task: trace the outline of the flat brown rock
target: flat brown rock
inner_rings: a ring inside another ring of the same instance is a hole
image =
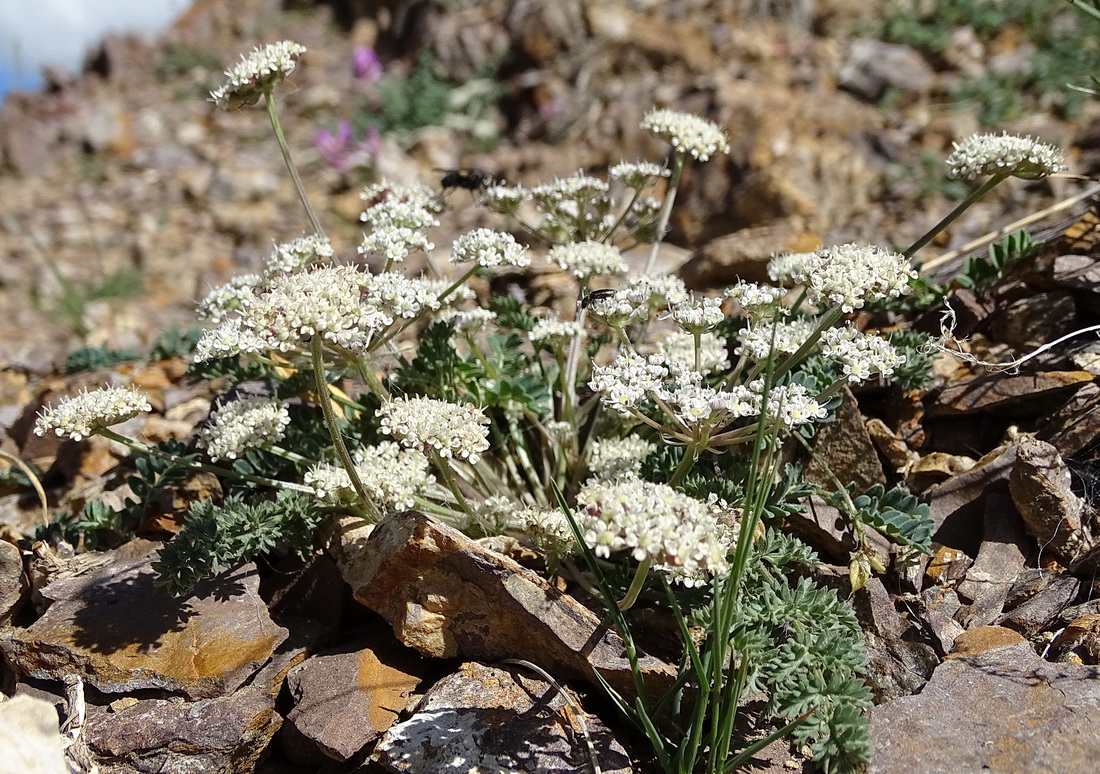
[[[400,648],[390,640],[385,647],[346,648],[341,652],[327,652],[313,656],[291,670],[287,677],[287,684],[296,704],[287,716],[288,727],[297,740],[292,745],[300,759],[308,758],[311,747],[315,758],[322,756],[330,760],[345,761],[376,739],[392,725],[405,708],[422,676],[408,672],[409,655],[395,653]]]
[[[109,554],[110,561],[84,574],[60,578],[41,590],[44,597],[54,601],[42,617],[28,627],[11,629],[0,640],[0,647],[12,665],[26,676],[59,681],[63,675],[77,675],[101,691],[112,693],[152,688],[180,693],[192,698],[210,698],[231,693],[269,659],[277,646],[287,638],[287,630],[274,624],[257,592],[258,578],[252,564],[200,584],[189,598],[176,598],[154,583],[156,575],[150,566],[158,544],[138,539]]]
[[[556,676],[578,677],[598,686],[597,673],[623,695],[633,698],[635,690],[622,640],[590,610],[510,559],[482,547],[461,533],[428,516],[410,511],[388,517],[376,526],[364,545],[348,544],[337,548],[337,561],[357,600],[388,620],[399,640],[429,657],[497,661],[508,658],[528,659]],[[657,695],[674,680],[675,668],[644,654],[639,658],[652,694]]]

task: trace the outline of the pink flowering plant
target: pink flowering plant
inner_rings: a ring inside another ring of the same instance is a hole
[[[380,181],[363,190],[363,240],[347,250],[329,242],[297,174],[276,114],[273,90],[307,52],[288,40],[244,57],[210,98],[224,110],[265,102],[282,156],[305,208],[307,236],[274,247],[262,271],[214,288],[198,307],[208,326],[194,349],[194,376],[266,384],[260,395],[227,388],[189,448],[146,446],[111,428],[151,407],[138,391],[117,386],[79,395],[41,413],[37,430],[80,439],[96,433],[126,444],[160,465],[217,473],[229,497],[193,507],[184,531],[163,549],[158,567],[164,583],[178,593],[236,561],[286,544],[308,554],[327,516],[351,513],[373,523],[397,511],[417,508],[475,536],[509,536],[531,545],[606,603],[607,618],[623,637],[642,698],[632,705],[606,686],[620,708],[646,735],[659,768],[669,772],[728,772],[782,733],[792,733],[827,770],[851,770],[866,762],[869,691],[858,676],[865,660],[853,611],[842,599],[806,578],[790,583],[783,568],[815,564],[811,550],[783,532],[783,524],[811,491],[791,459],[811,451],[815,427],[830,420],[847,387],[889,379],[906,368],[908,355],[877,333],[854,326],[857,309],[906,296],[917,276],[905,253],[853,243],[772,259],[772,285],[743,282],[710,294],[690,293],[680,278],[654,269],[684,168],[730,148],[724,131],[707,119],[666,109],[650,111],[641,125],[669,146],[666,162],[620,162],[603,178],[581,172],[537,186],[490,185],[479,204],[499,217],[498,229],[476,228],[438,251],[431,234],[447,201],[436,189],[418,182]],[[849,572],[854,590],[885,563],[866,538],[869,529],[924,550],[931,535],[926,510],[902,492],[852,496],[840,480],[833,495],[857,535]],[[992,136],[958,145],[950,163],[956,175],[1035,178],[1061,168],[1056,151],[1037,142]],[[641,605],[671,617],[681,634],[680,677],[668,694],[654,695],[645,685],[628,610]],[[574,282],[576,312],[562,315],[499,294],[479,299],[470,280],[506,272],[519,277],[534,260],[555,265]],[[753,745],[738,739],[733,729],[743,695],[764,690],[779,730]],[[442,254],[450,266],[429,259],[430,275],[411,276],[403,269],[414,258]],[[377,62],[361,54],[355,72],[377,78]],[[625,251],[641,247],[643,261],[633,270]]]

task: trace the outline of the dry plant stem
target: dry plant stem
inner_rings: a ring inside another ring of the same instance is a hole
[[[981,186],[974,191],[937,224],[903,253],[904,257],[911,258],[920,249],[926,245],[960,216],[967,209],[1001,182],[1007,178],[1007,173],[995,174]]]
[[[359,477],[353,460],[343,440],[329,394],[328,385],[325,374],[321,337],[314,335],[311,341],[311,351],[317,396],[330,437],[352,485],[364,508],[377,520],[381,517],[377,507],[370,499]]]
[[[119,434],[107,428],[97,430],[98,435],[121,444],[135,451],[178,464],[193,470],[197,470],[213,474],[217,476],[252,483],[277,489],[282,489],[296,491],[314,495],[316,491],[311,487],[291,482],[281,481],[237,472],[231,469],[218,467],[195,461],[184,460],[176,456],[146,445]]]
[[[296,167],[292,160],[287,142],[278,118],[272,93],[268,90],[264,92],[265,103],[271,124],[275,133],[284,162],[290,174],[299,197],[305,209],[312,228],[318,236],[325,237],[325,233],[314,210],[311,205]]]
[[[21,469],[37,493],[42,508],[43,524],[49,524],[49,513],[47,496],[38,477],[34,472],[27,464],[17,457],[0,449],[0,458],[6,459]]]
[[[686,155],[686,151],[673,152],[673,158],[668,187],[656,227],[656,238],[651,248],[645,269],[644,274],[649,274],[653,271],[661,245],[663,241],[681,178]]]
[[[1070,207],[1077,203],[1100,193],[1100,183],[1097,183],[1070,197],[1062,200],[1049,207],[1019,219],[997,230],[986,234],[957,249],[943,254],[922,264],[919,269],[923,274],[927,274],[959,257],[989,244],[1005,236],[1029,225]]]
[[[500,663],[517,665],[532,670],[538,674],[558,691],[573,710],[571,715],[562,714],[564,720],[571,726],[575,723],[582,733],[593,770],[593,774],[602,774],[602,769],[599,764],[595,747],[584,719],[585,712],[565,689],[547,672],[540,667],[528,661],[520,659],[505,659]]]
[[[571,342],[564,373],[563,392],[562,400],[563,420],[570,423],[575,429],[576,374],[579,366],[579,359],[582,337],[587,315],[587,308],[581,308],[577,318],[579,332]],[[585,288],[582,288],[581,297],[583,297]]]

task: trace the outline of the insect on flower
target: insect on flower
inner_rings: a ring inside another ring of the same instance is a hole
[[[579,308],[586,309],[595,301],[605,298],[609,298],[615,295],[617,291],[612,289],[596,289],[583,296],[578,302]]]
[[[436,171],[443,173],[440,182],[444,192],[456,188],[462,188],[474,192],[492,183],[494,179],[490,174],[478,169],[467,168],[465,169],[437,169]]]

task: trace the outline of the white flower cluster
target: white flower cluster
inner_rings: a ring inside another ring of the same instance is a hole
[[[704,375],[727,369],[731,366],[728,358],[727,340],[712,332],[704,332],[699,338],[699,366],[697,370]],[[657,343],[658,351],[666,357],[668,361],[678,363],[686,368],[695,369],[695,337],[691,334],[681,331],[669,331],[663,340]]]
[[[576,552],[577,546],[571,528],[561,510],[557,508],[525,508],[516,513],[511,521],[513,527],[519,531],[525,540],[529,540],[535,548],[547,554],[559,556]]]
[[[740,345],[734,352],[739,355],[743,354],[758,361],[768,358],[773,352],[791,354],[798,350],[816,330],[816,326],[812,320],[803,318],[771,322],[762,322],[740,330],[737,334]]]
[[[210,98],[220,109],[229,110],[257,103],[261,97],[293,72],[300,57],[306,52],[306,48],[289,40],[254,49],[250,55],[242,55],[242,61],[226,72],[227,82],[210,94]]]
[[[532,198],[531,191],[521,186],[508,186],[500,184],[490,186],[483,190],[479,200],[482,205],[492,211],[508,215],[514,215],[522,204]]]
[[[348,349],[363,348],[373,335],[393,322],[392,317],[372,300],[376,278],[359,268],[345,265],[322,265],[291,274],[272,276],[247,299],[242,298],[238,315],[224,320],[215,328],[205,332],[196,347],[196,362],[243,353],[256,353],[268,350],[286,352],[308,342],[317,334],[330,344]]]
[[[63,398],[56,407],[44,407],[35,422],[35,434],[41,436],[52,430],[59,436],[66,436],[75,441],[79,441],[109,426],[123,422],[145,412],[150,412],[152,408],[145,396],[133,388],[106,387],[92,391],[84,391],[74,396]]]
[[[399,272],[384,272],[371,277],[370,292],[370,301],[375,307],[389,315],[406,319],[411,319],[417,316],[425,309],[438,310],[441,305],[439,297],[440,290],[435,282],[422,278],[410,278]]]
[[[543,319],[537,321],[528,335],[532,343],[543,343],[552,348],[564,347],[571,343],[574,338],[583,334],[583,330],[577,321],[573,320],[567,321],[562,321],[555,319]]]
[[[596,275],[609,275],[625,272],[627,267],[620,251],[612,245],[591,241],[554,246],[548,253],[548,259],[564,270],[583,280]]]
[[[806,387],[797,383],[773,386],[768,394],[767,414],[773,418],[779,419],[789,429],[825,418],[829,415],[827,409],[810,396]],[[758,380],[748,386],[758,394],[763,392],[763,382]]]
[[[355,470],[366,492],[384,513],[412,509],[416,504],[416,498],[430,483],[428,459],[420,451],[403,448],[391,441],[384,441],[375,446],[357,450],[354,454]],[[305,474],[303,483],[314,488],[319,499],[328,506],[342,506],[354,504],[357,497],[347,471],[343,467],[320,463]]]
[[[530,190],[535,201],[542,209],[550,211],[555,210],[562,202],[601,199],[606,198],[609,188],[607,181],[580,172],[564,178],[559,178],[550,183],[540,185]]]
[[[860,308],[867,302],[908,294],[911,290],[909,283],[918,276],[904,256],[875,246],[863,246],[852,243],[814,251],[814,257],[790,276],[795,282],[806,285],[810,302],[816,304],[826,299],[848,313]]]
[[[440,225],[437,216],[442,207],[439,198],[431,188],[423,184],[402,185],[386,182],[381,182],[366,187],[360,196],[368,203],[359,219],[371,225],[371,233],[365,236],[358,249],[361,254],[373,254],[382,256],[389,262],[401,262],[412,252],[420,250],[427,252],[435,248],[425,233],[426,229]]]
[[[394,437],[403,447],[427,452],[430,448],[444,458],[459,458],[474,464],[481,453],[489,448],[487,425],[489,421],[482,411],[469,404],[462,406],[430,398],[416,397],[407,399],[398,397],[382,405],[376,413],[381,419],[381,431]]]
[[[455,333],[462,334],[471,334],[480,330],[490,323],[496,320],[497,315],[489,309],[479,307],[469,310],[449,310],[441,315],[441,319],[452,323]]]
[[[780,288],[747,282],[743,280],[725,290],[725,297],[735,299],[742,308],[752,316],[762,316],[774,311],[778,308],[779,303],[786,295],[786,291]]]
[[[386,224],[375,227],[370,234],[365,235],[357,250],[362,255],[379,255],[388,262],[402,262],[411,254],[418,251],[429,252],[435,247],[424,231],[400,225]]]
[[[774,282],[786,285],[794,285],[799,283],[792,279],[795,274],[802,276],[806,274],[809,263],[815,260],[815,252],[799,252],[797,253],[785,253],[773,255],[768,263],[767,270],[769,278]]]
[[[315,234],[298,238],[290,242],[276,245],[266,262],[265,274],[288,273],[298,271],[318,260],[330,260],[334,255],[334,250],[329,240],[325,237]]]
[[[905,356],[899,354],[891,344],[880,336],[869,336],[850,326],[825,330],[820,339],[821,352],[826,356],[838,362],[842,367],[846,380],[851,383],[863,382],[878,374],[885,376],[891,375],[895,369],[906,362]]]
[[[688,153],[700,161],[706,161],[716,152],[728,153],[730,148],[727,134],[715,124],[696,115],[665,109],[656,109],[645,115],[640,127],[647,130],[659,138],[669,142],[676,151]]]
[[[729,551],[728,532],[716,530],[716,518],[706,504],[678,492],[666,485],[628,479],[609,482],[598,482],[585,486],[577,496],[576,519],[587,544],[598,556],[607,557],[616,552],[627,551],[636,561],[653,560],[659,569],[675,568],[687,573],[701,572],[719,574],[728,570],[727,555]]]
[[[642,461],[658,448],[654,444],[634,435],[619,439],[607,439],[600,441],[592,441],[589,452],[588,466],[591,473],[595,478],[605,481],[622,478],[636,478],[640,472]]]
[[[600,295],[587,304],[590,313],[610,326],[618,328],[624,327],[635,322],[643,321],[649,319],[649,308],[644,304],[639,304],[632,300],[628,292],[620,290],[608,295]]]
[[[668,316],[683,330],[692,334],[705,332],[714,328],[725,318],[721,308],[722,302],[721,298],[704,297],[698,300],[691,299],[672,306],[669,311]]]
[[[636,304],[646,305],[652,310],[685,302],[689,298],[684,281],[675,275],[665,274],[644,274],[633,277],[629,281],[626,291],[628,298]]]
[[[666,405],[671,409],[678,420],[688,427],[722,428],[737,418],[756,416],[759,412],[761,402],[759,394],[747,387],[738,385],[729,390],[720,391],[688,381],[673,388],[661,391],[660,396]]]
[[[229,402],[212,412],[205,426],[199,430],[198,445],[206,450],[213,461],[224,459],[237,459],[241,454],[250,449],[267,447],[281,440],[290,421],[290,416],[282,401],[273,398],[251,397]]]
[[[220,323],[233,313],[238,312],[254,299],[256,289],[263,283],[263,276],[256,274],[248,274],[235,277],[225,284],[210,291],[197,307],[196,316],[201,320],[208,320],[216,324]]]
[[[608,173],[611,178],[618,180],[629,188],[640,189],[652,184],[657,179],[670,176],[670,170],[660,165],[650,162],[622,162],[609,168]]]
[[[642,356],[633,354],[621,354],[614,362],[606,366],[594,366],[592,377],[588,385],[593,391],[601,394],[603,403],[624,416],[632,416],[632,410],[647,397],[648,393],[656,393],[672,375],[663,355]]]
[[[479,228],[462,235],[453,242],[451,261],[456,264],[471,262],[475,262],[482,267],[509,266],[523,269],[531,263],[525,246],[519,244],[511,234],[496,231],[486,228]]]
[[[1062,152],[1053,146],[1033,138],[1009,135],[979,134],[953,144],[953,151],[946,160],[950,177],[972,180],[980,176],[992,175],[1011,176],[1031,180],[1041,179],[1067,169]]]

